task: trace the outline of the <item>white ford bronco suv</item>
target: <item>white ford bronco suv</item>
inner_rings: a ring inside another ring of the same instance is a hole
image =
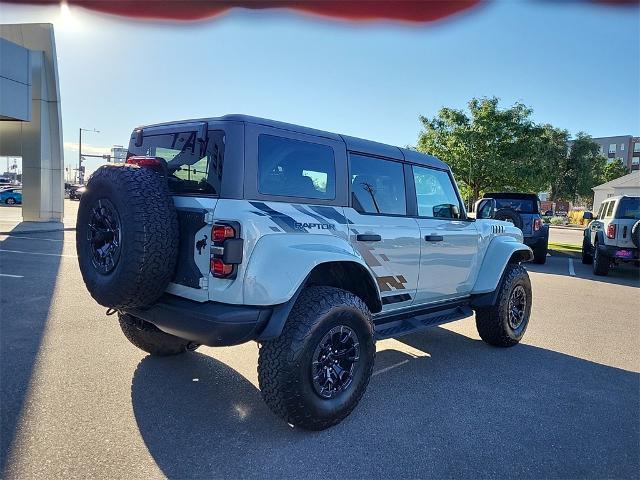
[[[80,268],[87,288],[96,301],[118,315],[123,333],[134,345],[153,355],[172,355],[195,350],[199,345],[228,346],[254,340],[259,343],[258,375],[262,396],[271,410],[291,424],[318,431],[336,424],[347,416],[363,396],[373,369],[376,340],[397,336],[471,316],[475,310],[478,333],[489,344],[506,347],[519,343],[528,324],[532,298],[529,278],[521,263],[533,259],[532,250],[522,243],[522,231],[506,221],[468,218],[449,167],[435,157],[375,142],[243,115],[218,117],[138,127],[132,133],[126,165],[100,167],[89,180],[81,200],[77,223],[77,246]]]
[[[620,263],[634,263],[640,266],[640,197],[634,196],[617,196],[608,198],[602,202],[596,217],[590,212],[585,212],[583,218],[591,221],[585,229],[582,248],[582,262],[586,264],[592,264],[594,275],[607,275],[611,266]]]

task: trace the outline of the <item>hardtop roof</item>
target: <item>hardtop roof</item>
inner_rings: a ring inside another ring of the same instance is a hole
[[[445,170],[449,170],[448,165],[435,157],[412,150],[368,140],[297,125],[243,114],[228,114],[223,116],[167,122],[137,127],[137,129],[141,129],[186,123],[221,121],[233,121],[266,126],[298,133],[306,134],[343,142],[348,150],[352,152],[394,159]]]

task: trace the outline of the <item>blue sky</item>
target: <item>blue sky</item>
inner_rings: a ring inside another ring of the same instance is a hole
[[[180,24],[135,21],[95,14],[72,6],[67,13],[58,7],[29,7],[3,4],[0,9],[0,22],[51,22],[55,24],[61,88],[66,164],[77,163],[78,127],[99,129],[101,133],[84,135],[85,153],[108,152],[110,145],[126,143],[134,126],[153,122],[236,113],[247,113],[398,145],[414,144],[420,128],[418,115],[434,116],[442,105],[463,108],[470,97],[497,95],[505,106],[519,100],[533,108],[535,121],[551,123],[575,133],[582,130],[594,136],[640,134],[640,10],[636,7],[613,8],[581,2],[517,1],[496,1],[438,24],[412,25],[383,22],[358,24],[320,19],[280,10],[266,12],[235,10],[215,20]],[[87,161],[88,171],[98,163]]]

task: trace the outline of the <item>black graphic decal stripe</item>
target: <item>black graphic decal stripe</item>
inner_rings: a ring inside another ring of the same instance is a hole
[[[335,209],[336,208],[325,206],[310,206],[309,208],[319,214],[327,218],[329,218],[341,224],[351,224],[353,223]]]
[[[411,295],[407,294],[399,294],[397,295],[391,295],[383,297],[382,298],[382,304],[384,305],[402,302],[407,301],[412,299]]]
[[[327,218],[323,217],[305,209],[302,205],[292,204],[291,206],[300,212],[306,215],[310,216],[318,221],[318,222],[323,223],[327,223]]]
[[[259,202],[251,201],[250,204],[254,207],[260,210],[268,215],[270,219],[286,232],[300,232],[307,233],[307,230],[303,228],[296,228],[296,221],[291,217],[281,212],[275,210],[270,207],[263,202]]]

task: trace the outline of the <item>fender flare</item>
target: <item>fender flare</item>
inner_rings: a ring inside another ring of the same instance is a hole
[[[344,238],[336,236],[321,236],[310,234],[286,235],[273,234],[264,236],[259,239],[250,257],[244,278],[243,292],[244,304],[273,306],[272,314],[267,324],[257,339],[259,341],[277,337],[280,333],[289,314],[309,277],[316,267],[328,263],[348,263],[358,265],[370,278],[370,285],[375,288],[375,297],[381,308],[380,292],[374,276],[364,261]],[[277,270],[273,269],[273,259],[279,257],[284,260]]]
[[[492,239],[487,247],[481,267],[473,289],[472,288],[471,295],[480,295],[496,291],[499,285],[506,267],[508,263],[512,262],[512,258],[516,254],[518,262],[525,262],[533,260],[533,253],[531,248],[509,236],[499,236]]]

